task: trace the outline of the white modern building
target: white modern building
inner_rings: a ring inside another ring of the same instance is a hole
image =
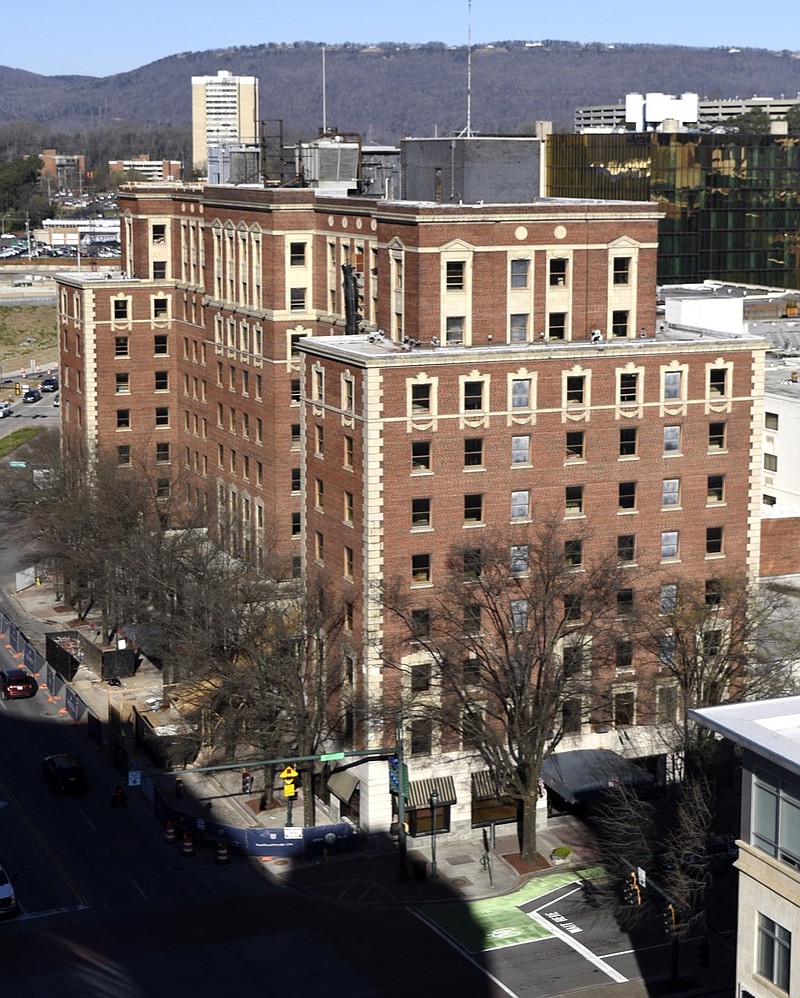
[[[616,104],[579,107],[575,109],[574,126],[576,132],[651,131],[682,130],[689,127],[705,131],[726,127],[737,117],[748,112],[764,110],[777,130],[789,111],[800,104],[800,98],[753,97],[745,99],[699,99],[697,94],[687,93],[677,96],[654,92],[645,94],[631,93]]]
[[[791,952],[800,942],[800,696],[751,703],[734,704],[688,711],[691,719],[736,743],[742,750],[742,812],[739,857],[735,865],[739,871],[739,891],[735,998],[767,998],[800,993],[800,960]]]
[[[233,76],[229,71],[219,70],[216,76],[204,76],[192,77],[192,104],[193,168],[205,172],[209,147],[215,146],[256,144],[259,140],[259,109],[258,78],[249,76]]]

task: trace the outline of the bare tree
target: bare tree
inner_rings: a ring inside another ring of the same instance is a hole
[[[632,623],[638,644],[658,661],[660,677],[671,679],[677,695],[673,708],[674,723],[665,730],[672,751],[685,755],[687,767],[702,770],[714,756],[715,739],[711,732],[688,721],[687,709],[785,695],[797,691],[797,667],[800,660],[800,632],[792,599],[774,587],[749,580],[745,575],[733,575],[660,586],[658,590],[643,591]],[[656,696],[650,698],[654,713],[658,708]]]
[[[449,556],[444,582],[431,592],[422,610],[414,601],[415,594],[396,580],[377,595],[389,614],[400,624],[398,643],[386,651],[393,665],[403,674],[403,697],[407,717],[427,719],[442,730],[443,741],[449,737],[480,756],[493,777],[497,792],[516,799],[521,858],[532,862],[536,856],[536,821],[542,764],[560,742],[566,730],[576,730],[606,700],[604,644],[592,645],[604,622],[613,619],[620,578],[615,554],[591,560],[585,556],[586,538],[565,537],[560,523],[546,523],[509,536],[483,534],[481,548],[457,548]]]

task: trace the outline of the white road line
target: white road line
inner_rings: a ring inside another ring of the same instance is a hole
[[[131,878],[131,882],[141,894],[145,900],[149,901],[150,899],[149,897],[137,882],[135,879]]]
[[[552,907],[552,899],[538,909],[527,914],[538,924],[556,936],[617,983],[624,983],[629,980],[621,974],[568,933],[563,931],[558,925],[539,914],[540,908]]]
[[[97,830],[96,826],[92,822],[85,811],[81,810],[83,816],[93,831],[96,832]]]

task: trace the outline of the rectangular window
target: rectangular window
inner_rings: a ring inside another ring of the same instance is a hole
[[[352,579],[354,571],[354,556],[352,548],[345,546],[343,557],[343,574],[345,578]]]
[[[320,564],[324,564],[324,535],[318,531],[315,534],[315,560]]]
[[[509,338],[511,343],[526,342],[528,338],[528,333],[529,315],[526,313],[515,313],[510,315],[509,322]]]
[[[662,507],[676,507],[680,505],[680,479],[666,479],[662,481]]]
[[[630,274],[631,258],[627,257],[615,257],[613,260],[613,276],[612,280],[614,285],[628,285],[630,281]]]
[[[299,536],[302,530],[301,513],[297,512],[292,513],[292,536]]]
[[[353,465],[354,449],[354,442],[352,437],[348,436],[344,436],[343,441],[343,467],[346,469],[352,469]]]
[[[469,603],[464,606],[463,619],[463,631],[464,635],[473,635],[480,634],[481,630],[481,605],[476,603]]]
[[[166,228],[165,224],[154,223],[152,227],[152,241],[154,245],[164,245],[166,241]]]
[[[469,524],[479,523],[483,522],[483,494],[468,494],[464,496],[464,523]]]
[[[565,516],[578,516],[583,515],[584,497],[584,486],[579,485],[567,486],[565,490]]]
[[[169,418],[169,407],[157,407],[155,410],[155,425],[157,426],[164,427],[169,426],[170,421]]]
[[[154,374],[154,385],[155,391],[169,391],[169,373],[166,371],[156,371]]]
[[[634,590],[631,588],[617,590],[616,599],[616,616],[619,618],[628,618],[633,614],[634,602]]]
[[[480,578],[482,571],[482,551],[479,549],[466,549],[463,553],[463,576],[465,580],[476,580]]]
[[[552,340],[565,340],[567,327],[567,313],[563,312],[553,312],[548,314],[548,338]]]
[[[580,620],[582,616],[582,600],[580,594],[566,594],[564,597],[564,620],[570,622],[575,622]]]
[[[115,376],[115,392],[118,394],[130,394],[130,377],[128,373],[117,373]]]
[[[725,475],[709,475],[707,478],[707,504],[718,504],[724,502],[725,494]]]
[[[417,755],[427,756],[431,755],[433,743],[433,726],[431,718],[416,719],[411,721],[411,755]]]
[[[583,551],[583,542],[579,539],[569,540],[564,542],[564,561],[566,566],[571,567],[579,567],[582,565]]]
[[[635,533],[628,535],[618,535],[617,542],[617,556],[620,563],[632,563],[635,559]]]
[[[169,353],[168,344],[168,336],[165,334],[154,335],[154,355],[166,355]]]
[[[628,372],[620,374],[619,389],[619,400],[621,404],[637,402],[638,397],[638,387],[639,377],[638,373],[633,373]]]
[[[765,429],[773,431],[778,431],[779,427],[779,418],[778,414],[770,412],[765,412]]]
[[[168,318],[168,298],[157,298],[153,300],[153,315],[154,319],[164,319]]]
[[[717,527],[710,527],[706,529],[706,553],[710,555],[723,554],[723,527],[719,526]]]
[[[530,512],[530,494],[528,490],[522,491],[513,491],[511,494],[511,519],[514,520],[528,519]]]
[[[431,441],[412,441],[411,448],[411,468],[412,472],[426,472],[431,470]],[[351,456],[351,465],[352,463],[352,454]]]
[[[156,443],[156,462],[161,464],[170,463],[170,444],[167,442]]]
[[[727,368],[715,368],[710,370],[709,375],[709,396],[714,397],[727,396]]]
[[[464,441],[464,467],[482,467],[484,463],[484,443],[483,438],[466,438]]]
[[[708,451],[726,450],[726,422],[713,422],[709,424],[708,443]]]
[[[290,310],[294,312],[301,312],[305,310],[306,304],[306,288],[290,288]]]
[[[568,259],[564,258],[552,258],[549,262],[549,283],[550,287],[566,286],[568,273]]]
[[[581,735],[582,727],[583,712],[581,699],[577,697],[571,697],[563,700],[562,711],[562,730],[565,735]]]
[[[299,493],[301,490],[301,468],[291,468],[291,493]]]
[[[583,648],[581,644],[576,642],[576,643],[565,644],[563,648],[563,669],[566,677],[573,677],[580,674],[583,668]]]
[[[716,606],[720,605],[722,598],[722,587],[721,580],[713,578],[705,580],[705,587],[704,589],[706,606]]]
[[[447,316],[445,322],[445,340],[447,344],[455,345],[463,343],[464,339],[465,316]]]
[[[300,424],[291,424],[291,450],[299,450],[301,443],[301,428]]]
[[[511,464],[530,464],[530,435],[512,436]]]
[[[431,525],[431,498],[415,498],[411,500],[411,525],[412,529],[427,528]]]
[[[315,441],[315,452],[316,456],[320,457],[324,456],[324,427],[320,425],[315,425],[314,429]]]
[[[115,356],[120,357],[125,357],[129,356],[129,338],[126,336],[117,336],[115,339]]]
[[[430,636],[430,611],[427,609],[417,609],[411,611],[410,627],[412,638],[420,639]]]
[[[619,429],[619,456],[636,456],[638,447],[638,428],[634,427],[624,427]]]
[[[763,914],[758,913],[757,969],[758,974],[779,989],[789,994],[790,985],[791,955],[791,932]]]
[[[566,434],[566,460],[571,461],[584,460],[585,431],[568,431]]]
[[[618,488],[618,499],[619,509],[624,510],[632,510],[636,509],[637,482],[620,482]]]
[[[124,408],[126,409],[117,409],[116,414],[116,425],[117,429],[130,429],[131,423],[130,409]]]
[[[413,665],[411,669],[411,689],[412,693],[427,692],[430,688],[432,671],[430,662]]]
[[[516,632],[522,632],[527,630],[529,605],[527,600],[523,599],[511,600],[510,607],[512,629]]]
[[[573,375],[566,378],[566,401],[568,405],[584,404],[585,394],[585,377],[582,375]]]
[[[411,563],[412,584],[428,584],[431,580],[431,555],[426,553],[412,555]]]
[[[510,551],[510,569],[513,574],[523,574],[528,571],[529,561],[529,545],[512,545]]]
[[[130,445],[119,445],[117,448],[117,464],[120,466],[129,466],[131,463],[131,450]]]
[[[675,664],[675,660],[676,642],[674,634],[662,634],[659,639],[659,666],[667,669],[674,668]]]
[[[680,453],[681,447],[681,426],[677,425],[668,425],[663,427],[663,454],[667,455]]]
[[[426,383],[411,385],[411,405],[413,414],[422,413],[430,413],[432,404],[431,399],[431,385]]]
[[[314,399],[317,401],[324,401],[324,370],[313,370],[313,383]]]
[[[657,723],[663,725],[670,724],[674,724],[677,716],[678,701],[678,697],[676,688],[671,686],[662,686],[657,689],[657,700],[656,711]]]
[[[630,671],[633,667],[633,644],[631,640],[627,638],[621,638],[616,641],[615,656],[616,671]]]
[[[453,290],[464,290],[465,268],[465,261],[446,261],[446,287],[448,291]]]
[[[354,497],[352,493],[346,490],[343,494],[343,518],[345,523],[352,525],[354,518]]]
[[[484,404],[484,383],[481,381],[469,381],[464,384],[464,398],[463,403],[464,411],[482,411]]]
[[[613,699],[614,709],[614,726],[618,728],[632,726],[635,720],[634,713],[634,693],[631,691],[626,691],[615,694]]]
[[[777,455],[766,453],[764,455],[764,470],[774,473],[777,473],[778,469],[778,460]]]
[[[524,289],[528,287],[530,261],[526,259],[512,259],[510,262],[510,285],[512,289]]]
[[[629,334],[629,310],[614,310],[612,313],[612,336],[615,338],[627,338]]]
[[[290,242],[290,266],[305,266],[306,260],[306,244],[303,242]]]
[[[664,400],[677,400],[682,398],[682,371],[664,372],[663,395]]]
[[[115,320],[124,320],[128,318],[128,299],[123,300],[114,300],[113,305],[113,315]]]
[[[290,397],[291,405],[299,404],[301,400],[301,380],[296,378],[291,380]]]
[[[675,531],[666,531],[661,533],[661,559],[676,559],[679,554],[679,532]]]
[[[530,408],[531,402],[531,383],[530,379],[514,379],[512,382],[512,409],[526,409]]]
[[[677,584],[661,584],[659,595],[659,612],[663,614],[671,613],[675,611],[677,604],[677,595],[678,589]]]

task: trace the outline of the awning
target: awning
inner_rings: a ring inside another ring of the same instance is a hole
[[[506,795],[498,794],[494,780],[489,770],[483,770],[471,774],[471,779],[472,799],[475,801],[495,800]]]
[[[585,749],[557,753],[547,758],[542,765],[542,779],[546,786],[569,803],[576,804],[591,800],[607,789],[619,786],[630,788],[643,788],[653,783],[653,778],[648,772],[629,760],[610,750],[594,749]]]
[[[409,793],[406,806],[410,810],[430,808],[430,795],[435,790],[438,796],[438,806],[447,806],[456,804],[456,796],[453,778],[446,776],[423,780],[409,780]]]
[[[327,782],[328,789],[343,803],[348,804],[354,792],[359,784],[359,778],[353,773],[347,770],[338,770],[331,775]]]

